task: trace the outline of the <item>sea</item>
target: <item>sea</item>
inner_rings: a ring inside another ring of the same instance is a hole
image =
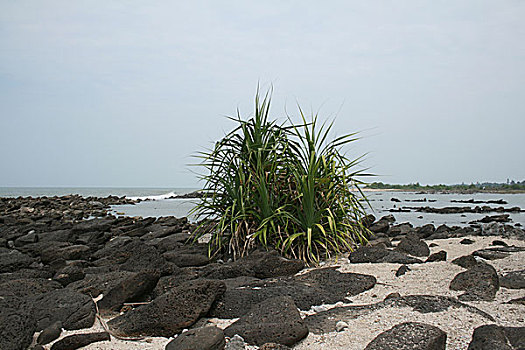
[[[365,192],[368,202],[363,202],[367,212],[379,218],[385,215],[393,215],[398,223],[408,222],[416,226],[432,223],[437,226],[443,224],[451,226],[467,226],[470,222],[482,219],[485,215],[496,215],[500,213],[476,214],[472,213],[458,214],[438,214],[417,212],[413,210],[409,212],[401,212],[397,210],[409,207],[423,207],[427,206],[435,208],[468,206],[472,207],[479,206],[502,207],[506,208],[519,207],[525,210],[525,193],[506,194],[496,193],[481,193],[467,194],[445,193],[428,193],[389,191],[369,191]],[[188,217],[190,221],[196,218],[189,214],[199,199],[172,199],[173,196],[192,192],[198,188],[130,188],[102,187],[98,188],[88,187],[84,188],[80,187],[0,187],[0,197],[36,197],[45,196],[49,197],[76,194],[86,197],[92,196],[99,197],[105,197],[111,195],[136,199],[148,200],[132,205],[120,205],[112,206],[111,213],[118,216],[160,217],[165,216]],[[525,227],[525,212],[509,213],[511,220],[510,224],[520,224]],[[469,200],[484,202],[501,200],[508,204],[462,203],[456,201],[467,201]]]

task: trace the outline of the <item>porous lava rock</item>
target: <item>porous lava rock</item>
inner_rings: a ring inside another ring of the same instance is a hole
[[[450,289],[455,290],[461,290],[465,291],[465,294],[459,296],[459,299],[465,301],[482,300],[489,301],[493,300],[500,286],[499,283],[499,279],[496,271],[493,266],[485,263],[480,263],[456,275],[450,284]]]
[[[181,334],[167,344],[164,350],[188,350],[192,349],[207,350],[222,350],[225,346],[225,336],[223,330],[215,326],[209,326],[190,330]]]
[[[525,327],[503,327],[492,324],[490,325],[484,325],[476,328],[473,332],[472,339],[467,350],[519,350],[525,348]]]
[[[301,317],[294,302],[290,297],[284,296],[272,298],[265,301],[252,307],[249,312],[224,330],[226,336],[232,337],[236,334],[240,335],[248,344],[261,345],[270,342],[291,346],[308,335],[308,329]]]
[[[375,338],[366,346],[365,350],[445,350],[447,336],[445,332],[434,326],[422,323],[414,322],[407,322],[399,324],[380,334]]]
[[[110,341],[110,334],[106,332],[95,332],[97,333],[92,333],[76,334],[67,336],[54,343],[51,348],[51,350],[73,350],[81,348],[93,343],[103,341]]]
[[[148,304],[139,307],[109,321],[108,325],[114,334],[121,336],[157,336],[170,337],[193,325],[197,320],[207,314],[211,306],[219,296],[223,294],[226,288],[225,284],[221,281],[203,280],[196,280],[187,282],[169,292],[158,297]]]

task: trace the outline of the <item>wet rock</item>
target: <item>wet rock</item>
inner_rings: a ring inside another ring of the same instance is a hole
[[[466,271],[456,275],[450,284],[450,289],[455,290],[462,290],[466,293],[458,297],[461,300],[469,301],[476,300],[484,300],[488,301],[493,300],[499,288],[499,279],[495,269],[490,264],[480,263],[470,268]]]
[[[519,271],[515,271],[506,273],[501,276],[500,276],[499,280],[500,282],[500,286],[503,287],[513,289],[521,289],[525,288],[525,270],[521,270]]]
[[[58,341],[52,345],[51,350],[75,350],[93,343],[103,341],[109,341],[110,337],[109,333],[105,332],[99,332],[95,333],[89,333],[70,335],[63,338]]]
[[[365,350],[397,350],[404,349],[433,350],[445,350],[446,346],[446,340],[447,336],[445,332],[438,328],[424,323],[408,322],[399,324],[380,334],[375,338],[366,346]]]
[[[473,333],[471,341],[467,350],[510,350],[517,349],[517,350],[525,348],[525,327],[503,327],[495,325],[485,325],[476,328]]]
[[[191,349],[208,350],[222,350],[225,346],[225,336],[223,330],[214,326],[201,328],[193,329],[183,333],[168,343],[165,348],[167,350],[187,350]]]
[[[31,303],[33,307],[33,315],[37,323],[37,329],[41,330],[47,327],[57,321],[61,321],[64,329],[71,330],[86,328],[91,327],[94,323],[96,312],[94,303],[90,297],[68,289],[58,289],[31,298]]]
[[[405,274],[407,272],[412,270],[406,265],[403,265],[399,267],[395,274],[397,278]]]
[[[102,313],[118,312],[125,302],[138,301],[151,292],[156,285],[160,277],[159,273],[155,271],[143,271],[136,273],[134,273],[109,290],[98,303],[99,308]]]
[[[402,252],[389,250],[379,246],[372,247],[364,246],[366,247],[361,247],[349,255],[350,262],[355,263],[398,263],[403,264],[422,263],[421,259],[410,257],[403,253]]]
[[[307,336],[308,330],[301,317],[293,300],[290,297],[282,296],[267,300],[253,307],[245,315],[228,327],[224,331],[227,336],[231,336],[238,334],[244,338],[249,344],[260,345],[270,342],[291,346]]]
[[[415,233],[409,233],[405,238],[401,240],[395,250],[408,254],[421,257],[430,255],[430,250],[426,242],[422,241]]]
[[[480,220],[479,221],[483,223],[498,222],[507,222],[511,221],[510,216],[509,214],[502,214],[500,215],[486,216]]]
[[[467,256],[462,256],[455,259],[450,263],[452,263],[467,269],[477,265],[479,263],[478,262],[474,256],[470,255],[465,255]]]
[[[37,343],[41,345],[45,345],[57,339],[60,335],[62,331],[62,325],[61,321],[57,321],[45,328],[39,335],[37,339]]]
[[[31,257],[16,250],[12,249],[2,248],[0,246],[0,273],[9,272],[13,272],[20,269],[29,267],[34,261]]]
[[[440,251],[435,253],[434,253],[429,256],[425,262],[427,263],[430,262],[446,261],[447,257],[447,252],[443,250]]]
[[[139,307],[109,321],[108,325],[116,335],[123,336],[159,336],[170,337],[178,333],[192,325],[200,318],[207,314],[211,306],[218,297],[223,294],[226,288],[223,282],[219,281],[201,280],[198,280],[185,283],[169,292],[158,297],[148,304]]]

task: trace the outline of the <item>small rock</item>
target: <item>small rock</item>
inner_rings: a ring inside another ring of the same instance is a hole
[[[406,265],[403,265],[399,267],[399,268],[396,272],[396,277],[398,277],[403,275],[407,272],[412,270]]]
[[[525,287],[525,270],[521,270],[519,271],[515,271],[507,273],[501,276],[500,277],[499,279],[501,287],[503,287],[513,289],[524,289]]]
[[[190,330],[181,334],[166,345],[165,350],[184,350],[188,349],[211,350],[222,350],[225,346],[225,339],[224,332],[220,328],[213,326],[200,328]]]
[[[440,251],[435,253],[434,253],[429,256],[425,262],[427,263],[430,262],[446,261],[447,256],[447,252],[443,250]]]
[[[340,332],[348,328],[349,326],[346,322],[342,321],[338,321],[336,324],[336,331],[339,332]]]
[[[478,264],[478,262],[474,256],[470,255],[465,255],[467,256],[462,256],[457,258],[453,260],[452,261],[451,263],[455,264],[464,268],[469,268],[474,266]]]
[[[396,292],[395,292],[388,294],[385,298],[385,300],[399,298],[401,297],[400,293]]]
[[[109,333],[105,332],[98,332],[96,333],[77,334],[64,337],[52,345],[51,350],[74,350],[88,345],[95,342],[104,341],[109,341],[110,337]]]
[[[496,246],[503,246],[507,247],[508,245],[507,243],[501,240],[495,240],[493,241],[492,241],[491,245]]]
[[[465,245],[471,245],[471,244],[475,243],[475,241],[467,238],[462,239],[459,243]]]
[[[44,329],[39,335],[37,339],[37,343],[43,345],[47,344],[57,339],[60,335],[62,331],[62,323],[61,321],[57,321],[52,324]]]
[[[236,334],[228,340],[225,347],[225,350],[244,350],[246,346],[246,344],[243,338],[237,334]]]

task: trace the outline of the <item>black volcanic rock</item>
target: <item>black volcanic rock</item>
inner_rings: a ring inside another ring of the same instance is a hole
[[[301,317],[296,306],[291,298],[286,296],[281,296],[266,300],[254,306],[242,317],[224,330],[225,335],[231,337],[238,333],[248,344],[260,345],[271,342],[291,346],[308,335],[308,329]]]
[[[368,246],[364,246],[359,248],[353,252],[349,254],[349,259],[351,263],[398,263],[403,264],[422,263],[422,260],[408,256],[402,252],[389,250],[379,246],[370,247]]]
[[[447,334],[437,327],[422,323],[410,322],[399,324],[380,334],[375,338],[366,346],[365,350],[402,350],[406,349],[423,350],[445,350],[446,344]]]
[[[466,293],[458,297],[460,298],[458,299],[467,301],[476,300],[493,300],[499,288],[499,279],[495,269],[491,265],[484,263],[480,263],[470,268],[466,271],[456,275],[450,284],[450,289],[455,290],[462,290]]]
[[[119,336],[157,336],[170,337],[193,325],[198,319],[206,315],[212,305],[219,296],[223,294],[226,288],[223,282],[219,281],[201,280],[197,280],[185,283],[169,292],[158,297],[148,304],[139,307],[109,321],[108,324],[113,333]]]

